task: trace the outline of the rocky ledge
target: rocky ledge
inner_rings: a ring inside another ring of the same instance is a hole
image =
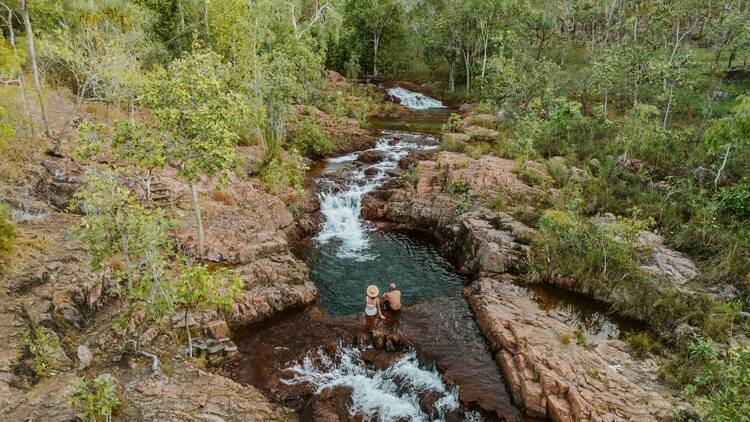
[[[582,344],[572,338],[573,328],[541,309],[516,282],[514,276],[504,275],[494,278],[481,278],[465,289],[464,294],[474,311],[478,325],[484,334],[500,365],[514,400],[530,414],[550,418],[556,421],[648,421],[669,420],[679,400],[657,383],[657,365],[652,359],[634,360],[627,352],[629,346],[618,340],[601,340]]]

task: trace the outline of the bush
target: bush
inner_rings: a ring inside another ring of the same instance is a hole
[[[750,184],[746,182],[742,182],[729,187],[722,188],[716,195],[716,199],[719,203],[722,211],[729,216],[740,220],[750,218]]]
[[[61,366],[61,362],[54,356],[56,349],[60,347],[60,342],[55,338],[50,337],[43,328],[38,328],[31,330],[26,330],[22,335],[22,342],[27,347],[32,359],[32,368],[37,377],[45,377],[55,375],[57,371]]]
[[[464,153],[467,147],[467,143],[459,139],[454,139],[453,137],[445,136],[442,141],[442,148],[443,150],[451,152]]]
[[[554,187],[561,188],[567,185],[573,178],[573,171],[565,164],[564,160],[556,159],[549,159],[545,161],[545,167],[547,172],[552,179]]]
[[[646,332],[639,332],[629,331],[624,334],[624,341],[630,345],[634,356],[641,358],[645,357],[647,353],[652,353],[657,354],[661,353],[662,347],[661,343],[653,336]]]
[[[525,183],[531,186],[544,186],[550,183],[550,178],[534,165],[536,163],[523,163],[520,162],[514,167],[513,171],[518,177],[521,180]]]
[[[467,212],[471,209],[471,204],[467,195],[465,194],[458,199],[452,201],[452,206],[453,212],[456,217],[461,215]]]
[[[447,122],[442,125],[442,132],[447,133],[456,133],[460,132],[461,126],[461,119],[460,115],[452,112]]]
[[[324,156],[330,152],[332,148],[332,141],[330,135],[319,126],[312,117],[307,117],[302,122],[297,130],[291,147],[295,148],[304,155],[310,157],[320,157]]]
[[[103,374],[98,376],[94,379],[93,384],[83,379],[74,381],[75,390],[69,398],[69,402],[76,412],[81,421],[86,422],[102,422],[110,420],[112,412],[118,408],[121,403],[115,391],[117,386],[111,376]]]
[[[450,194],[464,194],[468,193],[469,189],[469,185],[467,181],[462,179],[458,179],[451,183],[448,190]]]
[[[667,283],[641,269],[639,260],[640,250],[622,239],[634,222],[622,221],[612,225],[584,218],[567,211],[552,210],[544,213],[539,221],[533,247],[536,253],[531,265],[530,277],[537,280],[541,279],[548,280],[561,276],[575,278],[580,290],[592,292],[606,292],[615,310],[627,316],[650,322],[654,327],[672,323],[688,315],[688,322],[702,323],[701,319],[715,304],[705,295],[686,295]]]
[[[402,186],[411,185],[409,186],[415,187],[420,177],[420,172],[418,167],[416,164],[412,163],[404,173],[399,176],[399,181]]]
[[[15,227],[10,221],[10,209],[8,205],[0,204],[0,260],[12,250],[13,242],[17,234]]]
[[[669,380],[685,387],[685,391],[692,399],[702,420],[711,421],[750,421],[750,401],[750,349],[730,346],[724,352],[720,352],[711,340],[697,336],[687,345],[687,353],[677,356],[662,367],[662,372]]]
[[[280,157],[272,160],[264,165],[262,172],[262,178],[271,192],[277,194],[282,192],[286,189],[290,188],[296,191],[297,195],[301,198],[304,194],[302,184],[307,167],[300,156],[296,149],[292,149],[289,153],[288,157]]]

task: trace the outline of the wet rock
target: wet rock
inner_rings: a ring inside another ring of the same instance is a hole
[[[400,358],[401,354],[388,351],[379,350],[374,348],[367,348],[362,353],[362,358],[364,362],[380,370],[385,370],[391,366]]]
[[[654,382],[657,377],[657,366],[654,361],[633,360],[627,352],[627,345],[617,340],[601,340],[585,346],[574,343],[562,345],[557,333],[574,330],[562,321],[552,318],[514,284],[511,276],[503,275],[496,278],[481,278],[465,289],[464,293],[476,315],[477,323],[494,351],[514,399],[530,413],[560,421],[585,420],[629,421],[636,420],[659,420],[672,414],[677,406],[685,406],[674,392]]]
[[[90,365],[93,358],[93,354],[86,345],[82,344],[77,347],[77,356],[79,360],[79,369],[85,369]]]
[[[359,154],[356,160],[358,162],[368,164],[375,164],[381,162],[386,158],[384,151],[370,150],[368,151],[364,151]]]
[[[364,174],[367,176],[372,176],[376,175],[381,171],[375,167],[369,167],[364,170]]]

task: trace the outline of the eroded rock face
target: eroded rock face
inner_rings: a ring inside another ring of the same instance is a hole
[[[433,160],[418,161],[409,163],[417,166],[419,178],[414,185],[391,184],[365,197],[363,201],[363,213],[366,218],[377,221],[387,221],[398,227],[427,231],[440,239],[446,252],[458,260],[462,271],[473,274],[486,273],[498,274],[521,271],[528,260],[530,252],[529,244],[536,232],[503,212],[496,212],[469,204],[471,211],[460,213],[455,203],[456,197],[449,193],[452,186],[461,182],[471,197],[489,196],[501,189],[523,194],[534,195],[536,191],[517,179],[512,172],[513,162],[496,157],[484,156],[476,161],[463,154],[449,153],[439,153]]]
[[[231,177],[226,187],[217,194],[216,185],[207,182],[201,183],[198,187],[201,202],[206,251],[205,258],[218,263],[232,265],[245,282],[244,298],[230,312],[228,320],[231,324],[239,325],[257,322],[285,309],[309,304],[317,298],[318,290],[309,279],[306,265],[292,255],[285,234],[293,222],[293,216],[279,198],[266,192],[258,182]],[[177,233],[178,247],[185,253],[194,254],[197,249],[197,237],[195,224],[191,216],[186,216],[185,223]]]
[[[290,419],[284,410],[269,403],[259,391],[252,387],[241,385],[227,378],[177,363],[173,374],[168,376],[162,373],[137,379],[123,386],[128,399],[120,417],[125,421],[220,421],[233,422],[256,421],[285,421]]]
[[[669,420],[678,400],[655,383],[657,366],[652,360],[634,360],[624,351],[628,348],[623,342],[616,340],[597,341],[586,346],[578,344],[574,339],[562,340],[564,333],[572,333],[574,329],[545,312],[516,285],[512,276],[505,275],[494,278],[481,278],[465,289],[464,294],[474,311],[477,322],[496,356],[515,401],[520,404],[531,414],[550,418],[556,421],[642,421]]]

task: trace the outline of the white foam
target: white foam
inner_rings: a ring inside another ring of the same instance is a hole
[[[388,88],[387,93],[392,96],[399,98],[401,104],[409,108],[419,110],[424,110],[434,108],[445,108],[445,106],[438,100],[426,96],[420,93],[412,91],[399,87]]]
[[[362,415],[367,420],[389,421],[404,420],[429,422],[430,418],[419,406],[419,394],[436,394],[442,396],[434,404],[436,413],[439,417],[438,421],[442,421],[444,413],[459,408],[458,387],[447,388],[437,371],[420,368],[415,351],[408,352],[390,367],[384,370],[368,368],[362,360],[360,350],[354,347],[339,345],[335,356],[331,357],[321,349],[307,355],[301,363],[287,369],[294,375],[291,379],[281,380],[286,384],[311,384],[315,389],[315,393],[319,394],[327,389],[343,386],[351,389],[352,404],[349,410],[351,416]]]
[[[387,171],[397,168],[399,160],[407,155],[412,149],[434,149],[438,144],[437,137],[401,132],[388,132],[386,137],[379,139],[374,147],[367,151],[379,151],[384,157],[380,162],[365,167],[378,169],[374,175],[366,176],[364,172],[365,168],[352,169],[347,176],[348,183],[339,190],[330,189],[319,192],[320,210],[324,218],[320,232],[315,239],[322,244],[335,241],[341,242],[336,256],[363,261],[376,258],[367,252],[369,241],[368,232],[373,230],[370,224],[361,218],[362,202],[363,197],[379,187],[387,178]],[[344,156],[330,159],[331,166],[336,166],[343,163],[352,163],[359,157],[360,151]]]

